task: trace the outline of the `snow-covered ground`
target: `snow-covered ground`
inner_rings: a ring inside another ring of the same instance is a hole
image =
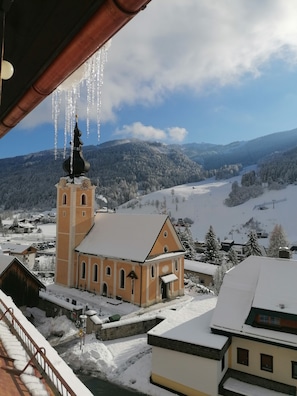
[[[236,207],[228,208],[223,203],[230,193],[232,184],[236,180],[240,182],[240,176],[228,180],[216,181],[212,179],[204,182],[178,186],[149,194],[140,198],[141,205],[137,205],[133,208],[127,208],[127,204],[117,209],[120,213],[156,213],[165,211],[176,219],[181,218],[189,218],[193,220],[191,230],[194,240],[203,240],[211,224],[216,234],[221,240],[233,238],[236,243],[245,243],[250,229],[247,225],[252,218],[264,232],[270,233],[276,224],[281,224],[291,244],[297,242],[296,212],[297,192],[297,186],[290,185],[285,189],[277,191],[267,191],[261,196]],[[41,311],[34,309],[30,312],[38,322],[38,330],[56,344],[58,340],[49,336],[54,331],[64,331],[64,336],[58,342],[64,342],[72,338],[77,339],[73,346],[62,353],[62,357],[76,370],[81,370],[99,375],[111,381],[135,389],[147,395],[170,396],[172,393],[151,384],[149,380],[151,368],[151,348],[147,344],[147,339],[146,335],[135,336],[107,342],[98,341],[94,335],[86,335],[84,346],[78,339],[78,330],[73,323],[64,317],[59,317],[55,319],[46,318]],[[211,306],[216,297],[196,294],[195,288],[188,288],[185,297],[168,304],[159,304],[153,307],[140,310],[130,304],[124,303],[117,305],[110,304],[106,299],[73,289],[64,289],[50,283],[47,288],[50,293],[58,298],[73,298],[92,309],[96,309],[101,318],[119,312],[123,320],[138,315],[146,315],[157,313],[164,315],[172,315],[173,308],[178,308],[177,315],[183,315],[182,306],[186,307],[190,304],[199,304],[201,300],[209,299]],[[42,233],[26,235],[9,235],[10,240],[25,244],[29,242],[42,241],[55,238],[56,232],[55,224],[40,226]],[[261,239],[262,245],[267,246],[269,239]],[[257,205],[263,205],[267,209],[261,210],[257,209]],[[8,236],[1,236],[0,242],[6,240]],[[158,199],[159,203],[158,209],[155,204]]]
[[[125,387],[130,388],[147,395],[162,396],[168,396],[174,394],[150,383],[151,365],[151,348],[147,343],[147,335],[143,334],[104,342],[96,339],[95,334],[86,335],[83,343],[79,336],[79,331],[72,322],[64,316],[54,318],[46,318],[44,312],[36,308],[28,308],[27,313],[35,318],[37,328],[52,344],[56,346],[65,362],[75,371],[94,375]],[[192,287],[185,296],[170,302],[157,304],[151,307],[145,308],[136,307],[131,304],[122,302],[116,307],[109,303],[108,299],[100,296],[95,297],[90,293],[73,289],[69,289],[54,285],[48,285],[48,291],[56,296],[61,298],[74,297],[79,304],[87,304],[89,309],[94,309],[104,318],[115,312],[121,312],[121,321],[130,321],[140,316],[142,318],[160,315],[165,318],[169,316],[171,323],[175,315],[178,320],[188,320],[190,314],[194,316],[196,311],[202,314],[205,310],[212,309],[216,302],[216,298],[212,295],[198,295]],[[59,332],[65,333],[61,338],[54,337],[50,335]],[[66,348],[59,349],[59,345],[69,341]],[[203,302],[203,310],[199,310],[198,305]]]
[[[217,237],[221,240],[228,239],[234,239],[235,243],[245,243],[250,229],[247,223],[252,219],[258,222],[258,226],[265,232],[269,234],[276,224],[281,224],[291,244],[297,241],[296,213],[297,191],[297,185],[290,185],[286,188],[281,190],[265,190],[264,194],[236,207],[228,207],[224,205],[224,201],[229,195],[233,182],[237,180],[240,185],[241,175],[227,180],[218,181],[211,179],[201,182],[178,186],[154,192],[138,198],[140,204],[130,207],[126,203],[116,210],[122,213],[159,213],[165,211],[177,220],[179,218],[189,218],[194,222],[191,226],[191,232],[194,240],[203,241],[210,225],[212,225]],[[265,247],[268,242],[268,238],[260,240]],[[263,205],[266,209],[260,211],[258,205]],[[155,201],[160,202],[157,209]]]

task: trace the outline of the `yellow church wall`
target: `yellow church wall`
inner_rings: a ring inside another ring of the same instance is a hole
[[[57,253],[57,258],[63,260],[68,260],[68,256],[69,252],[68,250],[69,242],[69,234],[65,234],[59,233],[58,236],[58,241],[56,255]]]
[[[165,252],[171,252],[176,251],[180,249],[180,247],[176,240],[176,237],[173,235],[171,227],[170,228],[168,223],[169,221],[168,219],[167,221],[162,228],[162,229],[150,253],[150,256],[153,256],[161,254]]]
[[[292,362],[297,362],[297,351],[292,349],[286,348],[280,346],[272,345],[255,341],[242,338],[232,337],[231,368],[243,372],[264,378],[294,386],[297,386],[297,379],[292,378]],[[272,372],[261,369],[261,354],[272,356],[273,362],[273,367]],[[237,363],[237,350],[239,347],[248,351],[248,365],[241,364]]]
[[[56,266],[55,278],[55,282],[59,284],[66,285],[67,285],[68,268],[67,263],[67,262],[60,261],[59,265]]]

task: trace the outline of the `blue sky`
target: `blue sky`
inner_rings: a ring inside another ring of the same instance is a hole
[[[248,140],[268,134],[297,128],[296,106],[297,102],[297,48],[296,44],[297,30],[297,4],[295,0],[212,0],[152,0],[145,10],[138,15],[113,38],[108,49],[103,79],[100,139],[98,139],[95,112],[91,112],[90,134],[86,134],[86,99],[81,97],[76,110],[79,116],[79,126],[83,133],[82,139],[85,145],[102,143],[109,140],[134,137],[139,139],[159,141],[166,143],[183,143],[202,142],[225,144],[239,140]],[[18,125],[0,140],[0,159],[55,148],[54,124],[52,118],[52,100],[50,96]],[[58,148],[69,147],[70,136],[64,136],[64,122],[61,116],[58,126]],[[61,109],[67,105],[62,102]]]

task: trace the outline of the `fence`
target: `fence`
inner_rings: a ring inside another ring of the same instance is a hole
[[[24,372],[30,363],[33,362],[37,365],[39,370],[42,370],[42,373],[46,375],[48,381],[53,391],[60,395],[65,396],[76,396],[76,394],[62,376],[55,368],[46,355],[46,351],[44,347],[39,347],[26,330],[14,315],[12,308],[7,307],[5,303],[0,299],[0,312],[2,313],[0,320],[4,320],[22,344],[30,356],[30,359],[28,363],[20,373]]]

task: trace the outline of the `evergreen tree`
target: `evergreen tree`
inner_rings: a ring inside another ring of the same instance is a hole
[[[238,264],[238,259],[237,254],[234,248],[232,247],[231,247],[228,253],[227,257],[227,261],[228,263],[232,263],[233,266]]]
[[[205,261],[208,262],[212,262],[217,264],[221,263],[222,259],[219,250],[220,252],[220,245],[217,238],[212,226],[211,225],[205,237],[205,243],[206,247],[205,252]]]
[[[259,243],[258,245],[258,240],[257,235],[255,231],[251,230],[248,235],[248,240],[246,244],[246,250],[245,257],[247,257],[251,255],[258,256],[262,256],[262,252]]]
[[[270,235],[268,251],[268,253],[267,253],[269,257],[279,257],[279,249],[282,247],[288,247],[289,243],[286,236],[284,231],[281,225],[276,224]]]
[[[213,278],[213,291],[214,291],[216,295],[218,295],[226,272],[233,267],[233,264],[230,262],[226,262],[228,263],[224,263],[220,266],[218,266]]]

